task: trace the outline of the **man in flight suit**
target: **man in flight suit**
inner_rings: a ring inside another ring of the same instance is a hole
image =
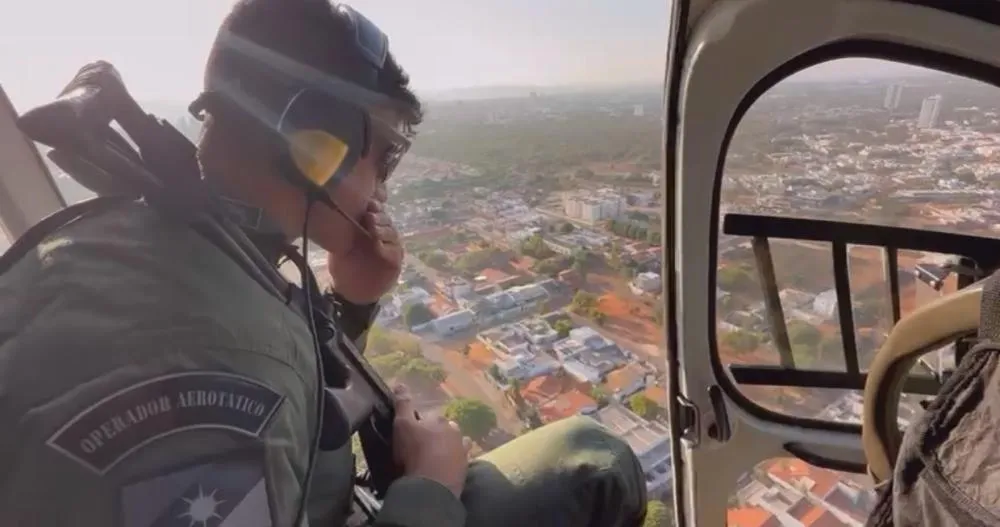
[[[0,413],[6,426],[0,436],[0,526],[231,527],[342,526],[350,506],[353,461],[349,446],[316,454],[321,378],[309,325],[301,314],[261,288],[233,260],[191,228],[169,220],[143,203],[131,203],[93,214],[59,229],[0,277]],[[530,433],[469,464],[460,432],[442,420],[417,420],[405,390],[399,390],[392,448],[404,475],[390,486],[376,526],[640,526],[646,502],[642,469],[627,445],[587,418],[568,419]],[[262,253],[278,261],[274,247],[299,236],[308,214],[310,240],[328,251],[336,298],[343,304],[342,330],[361,344],[381,298],[397,279],[403,256],[398,234],[383,211],[389,140],[376,135],[353,171],[331,191],[331,198],[373,237],[359,236],[357,225],[325,206],[306,207],[302,190],[276,174],[276,147],[246,128],[231,109],[205,104],[206,122],[197,152],[204,178],[238,209],[260,212],[259,221],[243,225]],[[377,118],[402,128],[420,122],[420,103],[407,87],[408,79],[390,55],[375,78],[355,74],[363,58],[358,46],[357,13],[322,0],[240,0],[223,24],[206,68],[206,91],[223,79],[257,101],[267,103],[286,97],[296,81],[258,70],[226,53],[225,41],[245,41],[398,102],[392,109],[373,110]]]

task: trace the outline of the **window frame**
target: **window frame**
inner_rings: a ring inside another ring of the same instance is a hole
[[[66,203],[34,143],[19,130],[16,124],[17,112],[8,96],[0,85],[0,161],[3,165],[3,170],[0,174],[0,226],[11,244],[34,225],[49,215],[66,207]]]

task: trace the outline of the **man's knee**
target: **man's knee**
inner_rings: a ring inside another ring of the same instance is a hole
[[[574,416],[551,424],[541,429],[552,434],[548,439],[564,446],[565,461],[575,462],[585,467],[592,477],[609,479],[616,488],[613,492],[620,493],[624,501],[623,506],[644,509],[647,497],[646,492],[645,475],[639,460],[627,442],[594,420],[584,416]],[[551,426],[551,431],[545,430]]]

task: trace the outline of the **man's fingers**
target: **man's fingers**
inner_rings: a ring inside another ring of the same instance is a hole
[[[374,199],[379,202],[386,202],[388,196],[386,186],[384,183],[380,183],[376,188],[374,195]]]
[[[399,235],[395,228],[387,227],[377,226],[373,229],[377,239],[384,243],[399,244]]]
[[[414,413],[412,401],[412,397],[407,387],[403,385],[397,385],[393,387],[393,393],[394,397],[396,414],[397,418],[401,417],[408,418],[413,418],[415,414]]]

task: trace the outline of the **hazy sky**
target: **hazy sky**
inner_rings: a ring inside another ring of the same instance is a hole
[[[662,80],[669,0],[355,0],[352,4],[389,33],[392,50],[411,75],[416,89],[425,91],[485,85],[540,85],[653,82]],[[11,0],[0,18],[0,83],[20,110],[52,98],[82,64],[103,58],[118,66],[132,92],[141,100],[166,100],[182,102],[192,99],[199,89],[202,68],[216,27],[234,0],[54,0],[35,2]],[[819,69],[815,75],[877,75],[886,71],[883,65],[852,61]]]
[[[667,0],[631,0],[624,11],[619,0],[358,0],[350,3],[383,28],[390,37],[390,47],[410,74],[417,89],[430,90],[498,84],[550,84],[651,81],[662,78],[666,34]],[[0,82],[20,109],[53,97],[83,63],[102,57],[118,67],[129,86],[139,99],[188,100],[197,92],[202,69],[215,29],[234,0],[52,0],[45,2],[11,1],[0,20]]]

